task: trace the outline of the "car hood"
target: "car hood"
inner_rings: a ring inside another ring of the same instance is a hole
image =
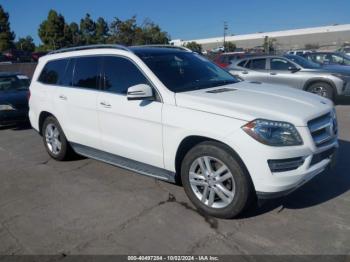
[[[333,73],[340,74],[348,76],[350,76],[350,66],[342,65],[323,65],[322,69],[328,72]]]
[[[177,106],[206,112],[247,121],[248,122],[259,118],[280,121],[284,121],[292,123],[297,126],[306,126],[308,121],[330,111],[334,104],[329,100],[316,95],[292,88],[271,84],[255,83],[243,81],[238,83],[224,86],[181,93],[176,93],[176,102]]]
[[[24,109],[28,108],[28,90],[13,90],[9,91],[1,91],[0,94],[0,105],[6,104],[9,105],[9,104],[13,106],[17,109]]]

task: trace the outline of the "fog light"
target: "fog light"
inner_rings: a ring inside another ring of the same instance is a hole
[[[283,159],[275,160],[268,160],[268,164],[270,168],[271,172],[284,172],[294,170],[298,168],[303,165],[305,159],[302,157],[298,157],[296,158]]]

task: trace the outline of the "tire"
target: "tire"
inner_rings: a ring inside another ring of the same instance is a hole
[[[334,91],[333,87],[329,84],[324,82],[318,82],[310,85],[307,89],[307,91],[321,96],[329,99],[333,101],[334,101]]]
[[[185,191],[188,197],[201,213],[220,218],[233,218],[237,216],[249,206],[254,195],[254,189],[249,175],[239,160],[235,157],[233,152],[224,145],[217,142],[208,141],[200,143],[191,149],[185,156],[181,166],[181,177]],[[227,170],[218,175],[214,178],[215,175],[213,171],[224,170],[226,166]],[[207,172],[208,169],[208,162],[212,172]],[[206,171],[203,172],[203,164]],[[206,197],[202,196],[207,192]],[[202,174],[207,173],[206,176]]]
[[[46,149],[49,155],[54,159],[60,161],[68,160],[72,154],[72,150],[60,125],[56,118],[50,116],[45,119],[42,127],[43,141]]]

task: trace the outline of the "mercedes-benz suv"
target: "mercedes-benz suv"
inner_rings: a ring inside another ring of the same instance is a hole
[[[154,46],[130,47],[101,45],[59,50],[40,58],[30,86],[30,120],[33,127],[42,135],[44,144],[49,155],[56,160],[64,160],[76,153],[162,180],[182,184],[188,197],[199,210],[213,216],[225,218],[235,217],[257,197],[264,198],[276,197],[288,194],[326,169],[331,162],[338,146],[336,114],[332,102],[328,99],[283,86],[237,81],[235,77],[201,56],[188,50],[169,46]]]

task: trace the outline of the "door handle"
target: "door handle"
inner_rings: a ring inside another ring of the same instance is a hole
[[[106,108],[111,108],[111,104],[108,103],[104,101],[100,102],[100,105]]]
[[[248,74],[248,71],[243,71],[242,74]]]
[[[62,100],[67,100],[67,97],[64,95],[59,95],[59,98]]]
[[[277,75],[277,73],[273,72],[271,72],[270,75]]]

